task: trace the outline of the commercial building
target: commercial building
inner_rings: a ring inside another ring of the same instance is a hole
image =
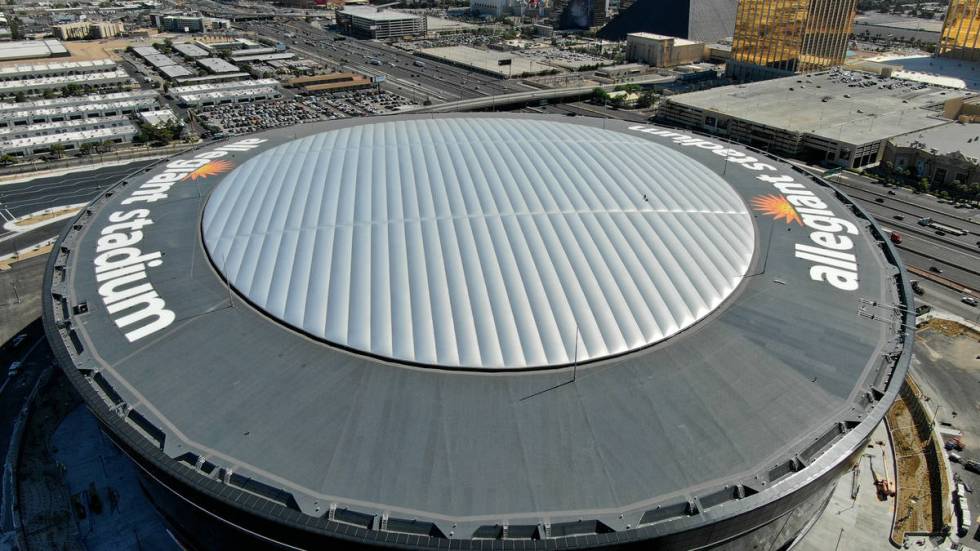
[[[188,43],[175,43],[172,48],[186,58],[191,59],[205,58],[210,56],[209,52],[194,44]]]
[[[336,12],[336,20],[338,29],[344,33],[358,38],[377,39],[424,35],[427,30],[426,17],[394,11],[390,9],[377,8],[368,6],[346,6]]]
[[[14,95],[20,92],[27,94],[38,94],[46,90],[56,90],[72,85],[95,89],[108,87],[127,86],[133,83],[128,74],[120,67],[110,71],[90,72],[60,76],[54,76],[0,81],[0,96],[8,95]]]
[[[9,61],[56,57],[66,57],[70,55],[68,51],[59,40],[29,40],[25,41],[5,41],[0,49],[0,61]]]
[[[358,73],[337,72],[328,74],[305,76],[290,79],[287,84],[291,87],[300,88],[306,92],[337,91],[366,88],[371,86],[371,80],[365,76]]]
[[[230,21],[225,19],[206,17],[199,15],[175,14],[150,14],[151,22],[160,30],[166,32],[191,33],[201,33],[209,31],[230,28]]]
[[[625,40],[628,34],[643,32],[672,36],[703,42],[712,42],[732,37],[738,0],[636,0],[632,2],[621,2],[619,15],[614,18],[597,33],[598,38],[620,41]]]
[[[917,179],[927,178],[933,186],[947,185],[957,182],[964,184],[980,184],[980,170],[977,165],[980,160],[980,123],[951,123],[918,132],[911,133],[893,138],[887,142],[882,160],[897,169],[908,169],[911,176]]]
[[[133,52],[144,61],[152,66],[169,80],[174,80],[183,77],[194,76],[195,73],[177,62],[177,61],[162,53],[152,46],[141,46],[133,48]]]
[[[970,61],[980,61],[980,0],[950,0],[940,38],[937,53],[941,56]]]
[[[469,6],[471,11],[483,15],[495,17],[501,17],[507,14],[511,11],[511,0],[470,0]]]
[[[104,39],[117,36],[125,32],[124,24],[121,22],[116,22],[100,21],[96,22],[88,21],[69,23],[52,26],[52,31],[56,38],[64,40]]]
[[[169,109],[161,109],[157,110],[140,112],[138,115],[140,120],[144,123],[156,126],[169,123],[170,122],[181,122],[180,120],[172,110],[168,108]]]
[[[700,62],[704,59],[705,47],[703,43],[685,39],[649,33],[631,33],[627,35],[626,57],[629,62],[640,62],[659,67],[668,67]]]
[[[584,30],[605,25],[608,14],[608,0],[553,0],[551,7],[550,16],[553,28],[563,30]]]
[[[57,62],[38,64],[0,67],[0,81],[23,80],[47,77],[59,77],[111,71],[118,68],[117,64],[111,59],[97,59],[88,61],[62,62]]]
[[[252,80],[175,87],[170,89],[169,93],[181,106],[197,107],[224,104],[248,102],[281,97],[278,80],[272,79],[258,79]]]
[[[51,131],[50,133],[25,136],[20,132],[14,135],[8,135],[0,134],[0,155],[11,155],[15,157],[25,157],[46,154],[52,152],[52,146],[59,145],[67,154],[76,151],[84,144],[119,143],[130,142],[138,133],[138,129],[132,124],[126,120],[106,120],[91,124],[54,123],[65,127],[58,131]]]
[[[240,70],[237,66],[221,58],[208,57],[195,60],[197,64],[204,68],[210,73],[215,74],[240,72]]]
[[[824,161],[855,168],[874,164],[879,161],[886,142],[893,137],[949,123],[942,115],[943,105],[948,99],[969,96],[968,92],[931,87],[918,83],[874,76],[866,73],[836,70],[725,87],[666,97],[658,110],[658,118],[669,123],[719,135],[777,153],[813,161]]]
[[[243,55],[233,56],[232,60],[236,62],[247,63],[265,62],[286,60],[296,58],[295,54],[288,52],[280,52],[278,53],[266,53],[250,55]],[[243,52],[249,52],[249,50],[244,50]]]
[[[905,380],[913,350],[915,318],[911,285],[886,234],[859,206],[816,179],[745,149],[649,125],[606,119],[529,116],[510,113],[359,118],[294,126],[210,145],[161,164],[100,196],[67,227],[49,258],[43,289],[43,325],[57,362],[111,439],[140,467],[142,486],[182,541],[194,549],[323,548],[477,549],[788,549],[825,507],[840,479],[853,469]]]
[[[158,97],[155,92],[147,91],[153,94],[112,94],[87,96],[82,98],[63,98],[86,100],[83,102],[49,103],[35,102],[28,102],[20,104],[0,104],[0,127],[18,127],[51,122],[72,121],[86,119],[95,119],[125,115],[133,115],[143,111],[155,110],[159,108]]]
[[[853,22],[857,0],[741,0],[738,5],[731,56],[727,66],[728,74],[739,79],[773,78],[790,74],[825,70],[843,63]]]

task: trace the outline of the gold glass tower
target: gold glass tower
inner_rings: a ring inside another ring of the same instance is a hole
[[[857,0],[740,0],[737,9],[734,38],[731,56],[732,72],[739,76],[770,76],[827,69],[843,62],[852,28]]]
[[[980,44],[978,40],[980,36],[980,0],[951,0],[941,34],[938,53],[942,56],[972,61],[980,61]]]

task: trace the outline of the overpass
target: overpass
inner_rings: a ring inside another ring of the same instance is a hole
[[[601,88],[608,92],[614,91],[617,85],[612,83],[606,85],[575,87],[529,91],[472,98],[423,107],[413,110],[417,112],[442,113],[480,110],[488,108],[492,110],[536,105],[547,103],[560,103],[579,100],[591,97],[595,88]],[[665,84],[676,80],[677,76],[655,76],[648,79],[631,82],[632,84],[645,85]]]

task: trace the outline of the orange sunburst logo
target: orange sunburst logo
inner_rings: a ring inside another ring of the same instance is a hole
[[[195,180],[199,178],[203,179],[207,177],[224,173],[230,171],[234,166],[232,162],[225,160],[215,160],[203,165],[192,172],[188,176],[190,180]]]
[[[794,222],[803,225],[800,215],[784,195],[771,195],[753,197],[752,204],[755,209],[778,220],[783,219],[788,224]]]

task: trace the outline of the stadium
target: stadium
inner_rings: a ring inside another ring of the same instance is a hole
[[[543,549],[609,547],[673,549],[790,549],[822,511],[841,475],[852,466],[904,381],[911,354],[914,315],[909,282],[894,249],[864,211],[829,185],[761,152],[657,126],[612,120],[515,114],[406,115],[307,124],[214,142],[158,163],[110,188],[72,221],[51,256],[45,278],[44,325],[59,363],[109,436],[139,466],[146,493],[189,548],[315,548],[333,544],[423,549]]]

